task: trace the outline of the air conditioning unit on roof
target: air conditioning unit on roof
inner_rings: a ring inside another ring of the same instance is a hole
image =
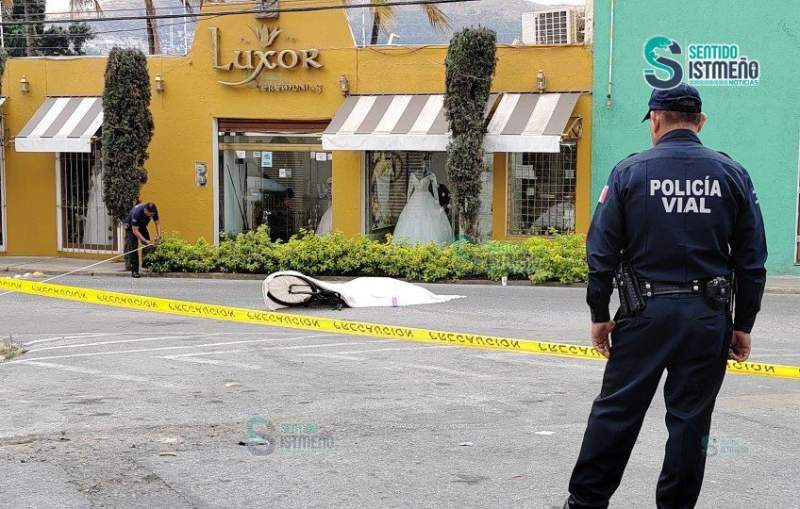
[[[529,12],[522,15],[522,39],[524,44],[545,45],[558,45],[582,43],[584,32],[583,28],[585,21],[584,10],[577,8],[570,8]]]

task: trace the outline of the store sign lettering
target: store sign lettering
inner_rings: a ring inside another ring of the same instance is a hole
[[[222,85],[237,86],[244,85],[257,79],[263,70],[273,70],[279,68],[288,70],[300,67],[307,69],[318,69],[324,67],[318,60],[321,52],[317,49],[286,49],[278,51],[269,49],[278,37],[281,31],[279,27],[260,26],[252,30],[263,50],[236,50],[232,52],[232,60],[223,63],[219,48],[219,27],[210,27],[212,42],[212,64],[215,69],[226,72],[237,71],[244,71],[248,74],[240,81],[219,81]]]

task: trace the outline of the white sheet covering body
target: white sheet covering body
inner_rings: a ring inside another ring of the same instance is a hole
[[[269,296],[269,284],[276,276],[289,275],[302,277],[321,288],[330,291],[339,293],[349,307],[392,307],[441,303],[466,297],[458,295],[437,295],[420,286],[392,278],[378,277],[360,277],[344,283],[321,281],[295,271],[284,271],[270,274],[263,283],[263,293],[266,306],[270,310],[275,310],[286,307],[272,300]]]

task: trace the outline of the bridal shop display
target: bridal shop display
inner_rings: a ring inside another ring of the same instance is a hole
[[[460,238],[453,183],[448,178],[446,153],[450,137],[444,97],[447,44],[377,47],[357,41],[340,0],[318,0],[332,8],[261,18],[230,3],[206,2],[192,20],[187,54],[147,56],[151,93],[150,109],[155,127],[144,166],[148,176],[139,199],[158,203],[164,231],[193,243],[203,237],[210,245],[266,225],[272,242],[285,242],[302,232],[363,236],[382,242],[447,245]],[[101,151],[105,54],[65,59],[48,57],[8,58],[0,104],[4,138],[0,151],[0,255],[109,257],[123,249],[118,224],[104,209]],[[590,144],[592,53],[585,45],[540,46],[497,44],[498,63],[486,109],[485,171],[481,176],[477,241],[516,239],[558,231],[586,232],[591,208]],[[524,155],[543,151],[561,155],[555,158]]]
[[[410,175],[408,186],[407,202],[400,215],[394,230],[393,240],[397,242],[418,243],[425,243],[432,242],[442,244],[449,244],[453,242],[453,231],[449,218],[439,202],[438,189],[439,185],[435,175],[431,173],[421,179],[417,179],[415,174]]]

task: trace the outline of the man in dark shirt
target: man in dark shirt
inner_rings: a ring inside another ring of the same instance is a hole
[[[698,90],[683,83],[672,90],[655,90],[650,98],[648,115],[654,147],[624,160],[613,169],[599,200],[587,239],[589,274],[587,297],[592,319],[592,343],[608,359],[599,396],[594,401],[579,457],[569,485],[570,496],[564,508],[605,508],[619,484],[647,410],[665,369],[668,373],[664,388],[669,436],[656,494],[658,509],[694,508],[702,485],[712,412],[729,358],[742,362],[750,356],[751,343],[750,333],[760,307],[766,276],[766,238],[758,199],[747,170],[726,155],[703,146],[697,136],[706,120]],[[631,277],[618,277],[618,287],[637,289],[630,302],[637,304],[611,318],[608,309],[614,275],[623,263]],[[731,316],[731,283],[734,279],[735,313]]]
[[[139,255],[139,243],[145,247],[153,244],[150,239],[149,231],[147,227],[152,218],[156,227],[156,241],[161,237],[161,227],[157,208],[155,204],[150,202],[139,204],[132,208],[127,217],[125,222],[126,238],[126,247],[132,272],[132,277],[139,278],[141,262]]]

